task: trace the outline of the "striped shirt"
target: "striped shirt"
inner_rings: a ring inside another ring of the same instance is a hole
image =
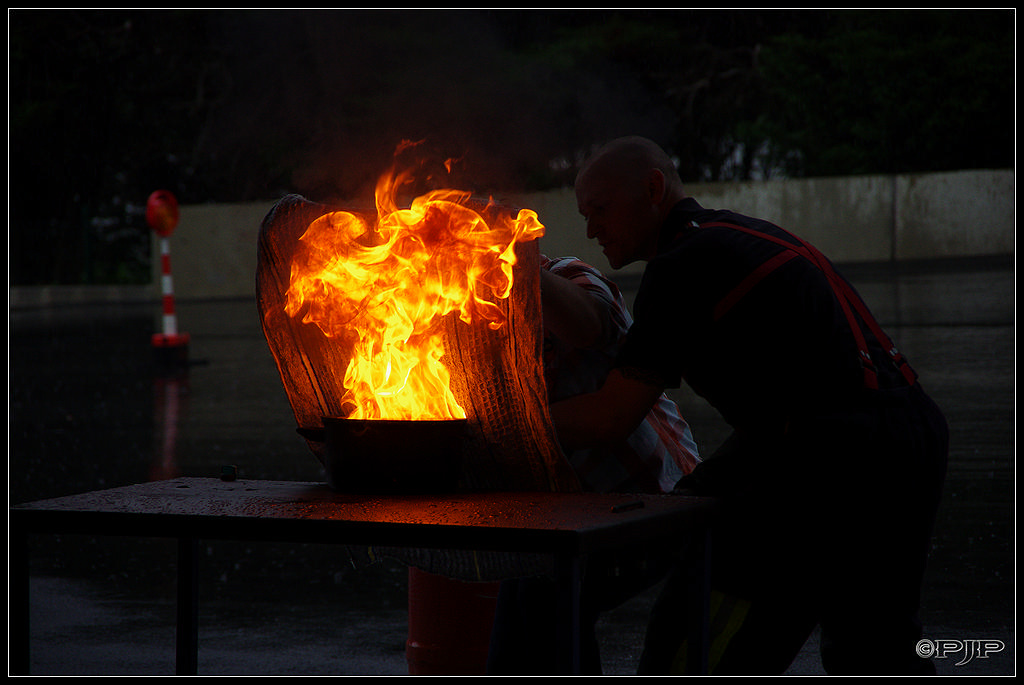
[[[599,492],[669,492],[681,476],[691,472],[699,460],[697,448],[689,427],[674,403],[664,393],[642,423],[624,443],[577,451],[567,455],[585,490]],[[617,286],[592,267],[578,259],[570,257],[552,259],[542,256],[540,266],[583,287],[604,305],[617,333],[610,343],[595,349],[582,350],[566,345],[545,329],[544,348],[544,364],[549,403],[599,389],[611,369],[622,340],[632,321]]]

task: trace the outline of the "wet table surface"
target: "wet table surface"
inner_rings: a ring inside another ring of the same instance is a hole
[[[275,481],[224,481],[212,478],[180,478],[115,488],[17,505],[11,511],[13,525],[29,532],[88,532],[98,534],[217,538],[257,536],[262,539],[357,544],[365,543],[463,549],[498,549],[506,551],[555,552],[583,554],[649,538],[665,537],[666,531],[682,526],[704,525],[714,501],[695,497],[582,493],[505,492],[404,495],[351,494],[332,491],[325,484]]]

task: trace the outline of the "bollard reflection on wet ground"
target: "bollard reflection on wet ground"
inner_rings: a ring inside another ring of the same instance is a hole
[[[159,324],[157,305],[61,307],[10,313],[9,500],[14,503],[181,475],[218,477],[225,465],[235,466],[239,478],[324,481],[324,474],[300,437],[251,300],[178,302],[178,316],[191,335],[189,368],[179,375],[161,374],[154,368],[150,337]],[[844,269],[917,370],[925,386],[945,411],[951,428],[951,461],[922,603],[926,638],[1005,641],[1005,651],[957,667],[951,658],[936,663],[941,674],[1010,674],[1014,672],[1014,405],[1015,377],[1014,274],[1011,264],[982,262],[904,268],[860,267]],[[209,542],[203,542],[199,672],[211,674],[405,674],[406,568],[388,562],[356,571],[330,546]],[[171,674],[174,667],[174,541],[69,538],[33,540],[33,672],[39,674]],[[607,616],[601,626],[606,673],[633,673],[652,596],[642,596]],[[712,450],[727,432],[716,415],[687,390],[674,393],[704,452]],[[810,643],[791,673],[821,673],[814,645]],[[869,496],[871,478],[884,476],[884,465],[859,464],[850,476],[863,479]]]

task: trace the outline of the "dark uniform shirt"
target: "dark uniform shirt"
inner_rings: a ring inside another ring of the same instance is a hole
[[[802,257],[793,258],[765,276],[730,307],[723,309],[730,293],[761,265],[787,249],[782,245],[730,227],[705,225],[717,222],[736,224],[797,244],[796,238],[770,223],[731,212],[705,209],[689,197],[674,208],[663,227],[658,254],[647,265],[634,305],[635,320],[618,359],[618,366],[637,368],[658,378],[666,387],[678,387],[682,380],[711,403],[736,430],[783,432],[789,421],[842,408],[864,396],[864,381],[857,344],[835,293],[821,267]],[[888,361],[881,345],[867,334],[882,388],[907,384]]]

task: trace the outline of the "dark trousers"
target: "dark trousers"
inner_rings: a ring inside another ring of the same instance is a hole
[[[741,445],[728,461],[708,460],[709,471],[692,479],[692,484],[714,488],[739,463],[759,475],[740,492],[719,492],[726,512],[712,534],[713,586],[711,666],[712,674],[778,674],[787,669],[815,627],[821,625],[821,660],[828,674],[917,674],[934,672],[933,664],[917,656],[915,647],[922,634],[918,614],[922,581],[943,480],[948,449],[948,432],[943,415],[917,387],[888,393],[879,402],[798,425],[781,440]],[[652,612],[640,673],[686,672],[680,656],[685,645],[689,596],[684,587],[686,573],[679,569],[670,579]]]

